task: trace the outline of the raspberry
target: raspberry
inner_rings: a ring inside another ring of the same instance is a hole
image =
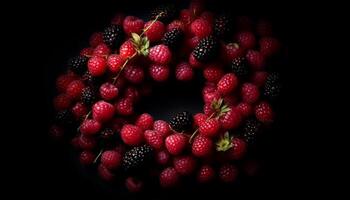
[[[174,158],[174,167],[177,172],[181,175],[189,175],[193,173],[195,169],[196,165],[196,163],[195,159],[191,156],[182,156]]]
[[[92,113],[93,119],[94,119],[101,122],[105,122],[111,119],[112,119],[113,116],[115,112],[114,106],[111,104],[105,101],[102,100],[95,103],[92,108]]]
[[[213,180],[215,176],[215,172],[213,168],[211,166],[207,165],[203,165],[203,167],[202,165],[198,171],[197,177],[197,181],[200,183],[207,183]]]
[[[163,138],[169,135],[171,132],[169,124],[165,121],[161,120],[156,120],[153,125],[153,129],[161,134]]]
[[[201,68],[203,65],[200,61],[196,59],[193,53],[191,53],[189,57],[189,61],[188,61],[190,65],[194,68]]]
[[[162,165],[166,165],[168,164],[170,160],[170,156],[168,152],[165,150],[157,152],[156,156],[156,160],[158,164]]]
[[[198,126],[207,120],[207,116],[205,114],[201,113],[196,113],[198,114],[195,114],[193,118],[194,118],[194,123],[197,127]]]
[[[125,78],[132,83],[137,84],[141,83],[144,79],[144,72],[142,68],[138,66],[131,65],[127,65],[124,70],[123,73]]]
[[[138,101],[139,101],[140,97],[139,91],[134,87],[130,86],[126,88],[124,92],[124,98],[128,99],[132,102],[134,103]]]
[[[216,90],[214,92],[210,92],[206,93],[203,95],[203,99],[205,103],[210,103],[221,98],[221,97],[220,93]]]
[[[131,100],[127,98],[123,99],[120,99],[115,105],[116,112],[121,115],[126,116],[132,115],[134,111],[133,110],[133,104]]]
[[[135,123],[135,125],[139,127],[144,130],[147,130],[152,129],[154,120],[152,116],[150,114],[146,113],[142,114],[137,118],[137,119]]]
[[[99,165],[97,170],[99,175],[102,180],[110,182],[110,181],[114,180],[115,176],[115,175],[102,164]]]
[[[169,77],[170,71],[168,66],[161,65],[155,64],[154,64],[150,66],[149,71],[150,76],[156,81],[161,82],[166,81]]]
[[[267,79],[268,75],[268,73],[264,71],[258,71],[254,73],[251,78],[251,82],[257,86],[260,87],[264,85]]]
[[[279,49],[280,49],[280,45],[279,41],[275,38],[271,37],[263,37],[265,38],[261,38],[259,42],[260,47],[260,51],[262,55],[267,56],[271,56],[277,53],[278,53]]]
[[[124,38],[124,33],[122,27],[123,26],[117,25],[112,24],[112,25],[104,29],[103,36],[104,43],[111,47],[119,46],[122,41]]]
[[[144,137],[147,143],[148,144],[155,149],[160,149],[162,148],[164,144],[162,135],[159,132],[151,130],[146,130],[144,133]]]
[[[179,20],[175,20],[173,21],[169,24],[167,26],[166,30],[167,32],[171,31],[175,29],[179,29],[184,32],[185,32],[186,28],[185,24],[181,21]]]
[[[144,35],[148,38],[151,43],[154,42],[160,41],[161,40],[163,36],[165,31],[165,27],[163,23],[159,21],[155,21],[153,24],[153,21],[148,21],[144,26]]]
[[[242,120],[242,119],[240,111],[236,108],[235,107],[231,107],[229,111],[222,115],[219,119],[223,128],[226,129],[232,129],[237,128],[240,124]]]
[[[93,164],[93,162],[95,158],[95,154],[93,152],[89,151],[83,151],[80,153],[79,160],[82,165],[89,165]]]
[[[200,40],[200,38],[196,36],[195,36],[191,38],[189,38],[187,39],[185,44],[186,44],[187,47],[192,50],[193,49],[199,44]]]
[[[92,76],[100,76],[104,74],[107,68],[107,63],[105,58],[97,56],[94,56],[90,58],[88,62],[88,70]]]
[[[170,49],[169,50],[168,46],[164,45],[160,44],[162,45],[157,45],[151,48],[148,56],[151,61],[158,64],[162,64],[164,65],[168,64],[171,60],[172,55]]]
[[[76,103],[74,106],[73,105],[71,112],[72,110],[72,113],[74,116],[76,120],[78,120],[84,117],[88,112],[87,107],[81,102]]]
[[[213,146],[213,141],[210,139],[206,137],[199,135],[197,136],[196,136],[193,142],[192,147],[192,154],[198,157],[205,157],[209,156],[212,152]]]
[[[69,84],[76,79],[76,76],[72,74],[64,74],[60,76],[56,79],[56,87],[59,92],[65,92]]]
[[[230,43],[225,45],[224,52],[225,60],[228,62],[230,62],[235,59],[240,57],[244,56],[244,49],[240,47],[237,43]]]
[[[90,48],[85,48],[80,51],[80,56],[86,56],[84,57],[91,56],[93,54],[93,50],[95,49],[88,47]]]
[[[101,85],[99,92],[100,90],[100,96],[105,100],[110,100],[115,99],[118,95],[119,91],[118,88],[113,85],[114,84],[108,83],[103,83],[105,84]]]
[[[124,143],[128,145],[135,146],[141,144],[143,141],[143,134],[142,129],[136,126],[129,124],[125,124],[127,125],[124,125],[120,133],[121,135],[121,137]]]
[[[259,52],[254,50],[249,50],[246,55],[246,58],[248,62],[251,66],[253,70],[260,70],[264,68],[265,64],[265,59],[263,55]]]
[[[265,102],[260,102],[262,103],[257,104],[255,108],[255,112],[256,118],[260,121],[264,123],[268,123],[273,121],[274,115],[272,108],[269,103]]]
[[[260,93],[258,87],[250,83],[244,83],[242,87],[241,92],[242,100],[245,102],[252,104],[256,102],[259,98],[260,97]]]
[[[132,44],[131,40],[129,40],[125,41],[120,47],[119,52],[120,57],[125,60],[132,56],[136,53],[136,50],[133,43]]]
[[[91,137],[86,137],[88,136],[81,135],[79,138],[78,142],[81,149],[86,150],[91,150],[95,148],[97,144],[95,139]]]
[[[102,126],[101,126],[100,122],[97,121],[93,119],[86,119],[88,120],[84,120],[80,126],[80,128],[79,129],[82,134],[87,135],[92,135],[96,134],[100,131]]]
[[[101,43],[103,44],[100,44],[95,48],[93,52],[93,56],[103,56],[101,57],[107,56],[109,55],[111,51],[107,44]]]
[[[210,137],[214,137],[218,134],[221,127],[220,128],[220,124],[218,120],[214,118],[207,120],[200,124],[199,127],[199,133],[203,135],[203,136]]]
[[[217,83],[221,78],[224,74],[224,72],[220,65],[216,64],[208,64],[203,71],[203,75],[206,80],[210,82]]]
[[[67,88],[66,93],[70,98],[75,99],[79,99],[81,95],[82,91],[84,88],[85,87],[83,82],[80,80],[77,80],[73,81],[69,84]]]
[[[66,94],[62,93],[63,94],[60,94],[54,98],[53,103],[55,110],[59,111],[67,109],[70,107],[72,101],[70,96]]]
[[[187,138],[185,135],[178,133],[171,135],[167,137],[166,136],[165,143],[166,148],[170,154],[174,155],[178,155],[185,149],[187,142]]]
[[[233,138],[232,141],[231,140],[233,146],[227,152],[227,156],[228,154],[229,159],[234,160],[238,160],[243,158],[243,157],[246,153],[247,149],[247,145],[245,141],[241,139],[237,138]]]
[[[95,32],[97,33],[93,33],[90,38],[89,41],[90,46],[95,48],[97,46],[102,43],[103,43],[103,33],[101,32]]]
[[[217,88],[220,93],[224,95],[226,95],[234,91],[236,88],[238,84],[238,80],[235,74],[231,73],[227,73],[221,78],[217,84]]]
[[[193,21],[190,26],[190,30],[192,34],[202,39],[203,38],[208,36],[211,35],[213,31],[212,24],[211,25],[208,21],[201,18],[200,18]]]
[[[125,63],[125,59],[123,59],[120,55],[116,54],[111,54],[108,58],[107,60],[107,64],[109,71],[113,72],[111,73],[116,73],[120,71],[120,69],[123,65]]]
[[[203,107],[203,111],[206,116],[209,116],[215,112],[216,111],[212,108],[211,103],[207,102],[209,103],[205,103]]]
[[[183,62],[183,63],[178,64],[175,69],[176,79],[182,81],[188,81],[193,79],[194,73],[191,66],[187,63]]]
[[[237,108],[240,112],[243,117],[248,117],[253,114],[253,108],[250,104],[243,102],[242,102],[238,104],[237,107]]]
[[[133,193],[139,192],[143,189],[143,185],[144,185],[142,181],[132,177],[128,177],[125,182],[125,185],[129,192],[135,192]]]
[[[230,182],[234,182],[236,179],[238,174],[238,170],[234,165],[230,164],[226,164],[222,166],[221,166],[219,170],[219,176],[221,181],[228,183]]]
[[[121,164],[122,156],[119,152],[112,150],[106,150],[108,151],[104,151],[101,156],[101,164],[105,166],[107,169],[112,170],[117,169]]]
[[[254,48],[254,47],[256,43],[256,39],[253,33],[251,32],[241,32],[237,34],[236,38],[241,47],[245,49],[250,49]]]
[[[123,28],[125,33],[129,36],[131,36],[131,33],[135,33],[139,34],[141,33],[144,26],[144,21],[141,19],[134,16],[128,16],[124,19],[123,24]]]
[[[169,167],[165,169],[160,173],[160,185],[165,188],[172,187],[178,184],[179,180],[179,176],[175,169],[171,167]]]

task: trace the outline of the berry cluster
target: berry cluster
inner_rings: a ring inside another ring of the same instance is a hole
[[[201,1],[193,0],[188,9],[176,10],[175,6],[164,5],[153,10],[149,22],[134,16],[125,16],[119,13],[114,17],[111,24],[101,32],[93,33],[89,41],[89,47],[82,49],[80,54],[69,60],[67,72],[57,78],[56,83],[58,94],[53,101],[56,114],[50,133],[55,138],[69,137],[72,144],[80,153],[80,162],[84,165],[96,165],[99,176],[106,181],[120,180],[125,182],[126,188],[132,192],[139,192],[145,184],[143,177],[157,177],[161,187],[171,187],[181,184],[182,177],[193,176],[199,184],[220,180],[226,183],[234,183],[241,168],[237,161],[245,159],[249,146],[254,144],[258,136],[264,128],[275,120],[274,107],[270,104],[277,99],[281,90],[279,73],[267,71],[267,67],[280,51],[282,45],[272,34],[270,23],[263,21],[257,21],[256,26],[250,18],[242,17],[235,19],[228,13],[215,13],[205,10]],[[135,112],[134,107],[144,95],[150,95],[152,91],[152,84],[168,81],[171,74],[179,81],[191,81],[194,77],[196,71],[201,71],[206,82],[201,91],[204,103],[203,112],[194,114],[184,111],[175,114],[170,121],[156,120],[148,113],[139,114]],[[122,175],[117,177],[120,171]]]

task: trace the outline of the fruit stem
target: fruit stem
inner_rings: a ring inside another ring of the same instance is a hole
[[[160,12],[156,17],[151,23],[150,25],[146,27],[140,35],[141,38],[147,30],[148,32],[148,30],[158,19],[164,12]]]
[[[137,52],[135,52],[132,56],[128,57],[122,66],[118,73],[113,79],[113,83],[112,84],[114,85],[116,81],[119,77],[125,67],[130,60],[137,55]]]
[[[85,115],[84,120],[82,120],[83,123],[86,119],[87,120],[91,113],[91,110]],[[81,125],[80,123],[80,126],[77,128],[77,132],[79,132]]]
[[[99,158],[101,157],[103,150],[102,148],[99,153],[94,160],[93,163],[96,163]]]
[[[197,128],[191,136],[189,140],[190,145],[191,144],[193,139],[197,134],[199,130],[199,128]],[[213,117],[215,113],[214,111],[206,120],[207,121]]]

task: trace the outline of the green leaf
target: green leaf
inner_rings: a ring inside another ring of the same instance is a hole
[[[147,50],[150,46],[150,42],[151,41],[147,40],[144,46]]]
[[[136,33],[131,33],[132,38],[135,44],[140,44],[141,39],[139,35]]]
[[[216,150],[218,151],[222,151],[224,152],[233,147],[233,145],[231,141],[232,141],[232,137],[230,137],[229,132],[225,132],[224,136],[219,139],[216,143]]]

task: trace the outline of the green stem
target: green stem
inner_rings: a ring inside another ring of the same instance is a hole
[[[118,79],[125,67],[129,61],[137,55],[137,52],[136,52],[131,56],[127,58],[127,59],[122,66],[117,75],[113,78],[113,83],[111,84],[115,84],[116,80]]]
[[[93,163],[96,163],[99,158],[101,157],[103,150],[101,149],[99,153],[94,160]]]
[[[159,13],[156,17],[151,23],[150,25],[146,27],[140,35],[141,38],[147,30],[148,32],[149,29],[158,19],[164,12],[160,12],[162,13]]]

